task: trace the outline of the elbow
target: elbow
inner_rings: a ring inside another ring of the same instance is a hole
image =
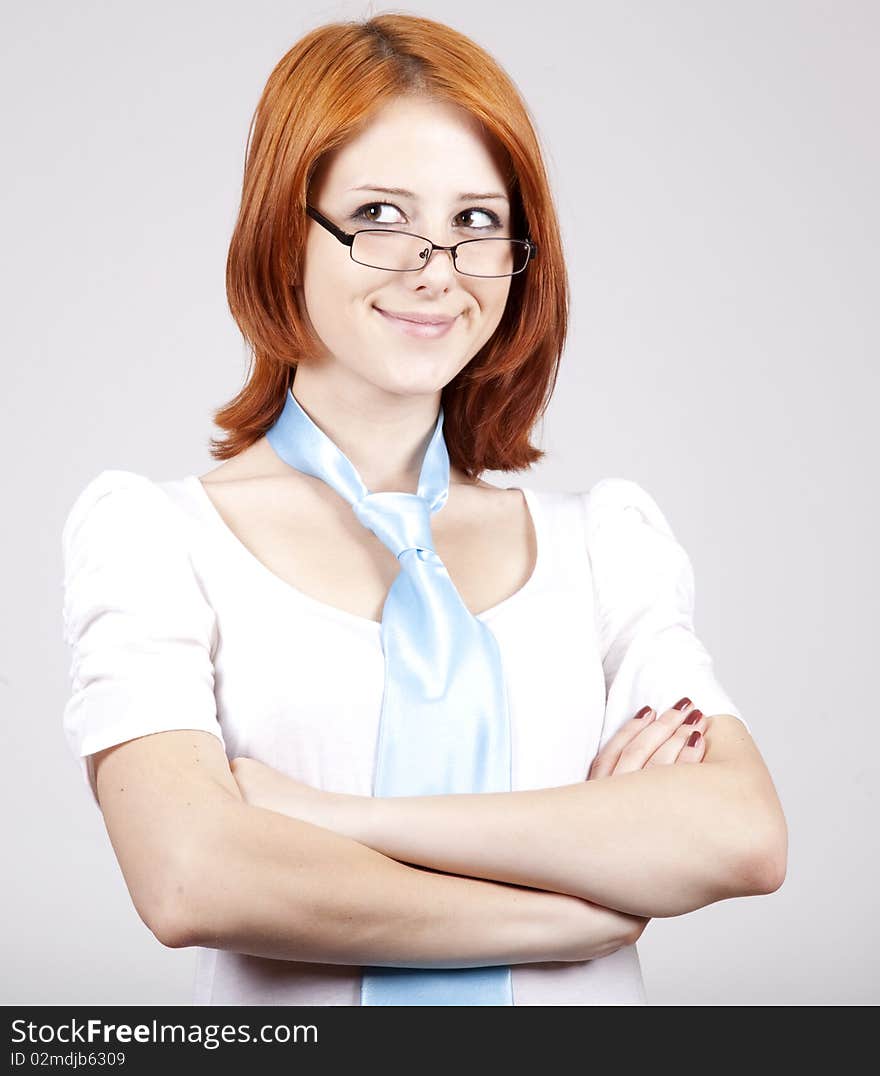
[[[760,851],[755,868],[763,883],[762,894],[769,894],[780,889],[784,883],[787,874],[788,854],[788,829],[782,806],[774,795],[774,800],[768,807],[765,814],[763,831],[766,837],[760,845]]]
[[[158,887],[158,894],[147,914],[141,916],[159,943],[168,948],[179,949],[201,945],[205,930],[205,922],[207,911],[203,896],[207,889],[205,872],[196,857],[180,857],[173,867],[169,867],[162,882]]]
[[[150,929],[158,941],[167,948],[177,949],[191,947],[199,944],[195,937],[191,924],[181,919],[174,919],[169,917],[165,919],[156,919],[150,925]]]
[[[787,833],[784,833],[781,838],[775,840],[773,844],[765,852],[763,858],[763,867],[764,893],[769,894],[780,889],[784,883],[787,873],[788,850]]]
[[[770,818],[764,818],[747,833],[745,849],[738,856],[738,867],[733,883],[736,896],[768,895],[779,890],[784,883],[787,874],[788,846],[787,826],[781,810],[776,810]]]
[[[198,915],[193,911],[190,901],[186,899],[186,889],[180,882],[162,901],[160,906],[152,910],[149,916],[144,916],[145,922],[158,941],[167,948],[178,949],[201,945],[198,927]]]

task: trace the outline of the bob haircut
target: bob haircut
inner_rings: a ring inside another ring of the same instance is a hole
[[[310,31],[283,56],[270,75],[253,116],[246,150],[241,205],[228,252],[226,282],[229,308],[251,352],[247,382],[235,398],[214,413],[214,422],[229,435],[210,442],[213,459],[230,459],[265,434],[280,413],[297,365],[324,350],[301,317],[293,284],[299,278],[309,219],[305,211],[310,185],[325,155],[348,140],[385,102],[406,95],[458,104],[480,122],[505,162],[514,237],[535,240],[539,251],[524,273],[513,275],[505,311],[493,336],[442,391],[444,434],[451,463],[473,479],[485,470],[514,471],[526,469],[546,454],[529,442],[530,431],[552,396],[567,331],[569,290],[557,218],[539,145],[527,108],[512,80],[490,55],[464,35],[439,22],[411,15],[383,14],[366,20],[327,24]]]

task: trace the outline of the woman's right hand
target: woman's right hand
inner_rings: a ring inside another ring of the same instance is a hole
[[[617,774],[631,772],[658,765],[681,763],[699,763],[705,755],[705,716],[686,696],[668,710],[657,716],[653,710],[646,707],[617,731],[593,759],[587,780],[594,780]],[[688,746],[688,741],[695,731],[699,733],[695,746]]]
[[[668,710],[657,716],[652,709],[646,708],[619,729],[597,754],[592,763],[587,780],[595,780],[612,775],[631,772],[658,765],[701,762],[705,753],[705,716],[686,696]],[[574,903],[567,906],[563,903],[559,908],[563,915],[572,915],[570,928],[562,933],[568,942],[563,959],[572,960],[590,959],[607,954],[638,940],[651,919],[611,909],[576,898],[570,898]],[[700,734],[695,746],[688,746],[688,741],[695,730]]]

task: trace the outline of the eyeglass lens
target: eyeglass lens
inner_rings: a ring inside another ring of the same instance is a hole
[[[353,260],[370,267],[401,271],[421,269],[430,253],[431,247],[420,237],[399,232],[366,230],[356,233],[351,252]],[[500,238],[487,238],[465,242],[459,246],[456,255],[457,268],[462,273],[478,276],[502,276],[515,274],[525,268],[529,253],[526,244],[520,241]]]

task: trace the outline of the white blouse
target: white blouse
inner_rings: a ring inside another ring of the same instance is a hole
[[[64,636],[71,649],[71,694],[63,713],[64,734],[88,784],[87,755],[138,736],[174,729],[203,729],[219,737],[228,757],[251,756],[313,786],[336,792],[369,796],[385,675],[379,624],[313,598],[276,576],[241,543],[218,513],[197,476],[159,482],[125,470],[102,470],[75,499],[63,526]],[[606,477],[586,492],[552,492],[523,488],[537,536],[538,554],[534,572],[520,590],[479,615],[498,638],[505,670],[512,726],[513,790],[537,789],[583,781],[599,748],[646,703],[660,713],[687,694],[705,714],[731,713],[749,727],[714,674],[712,659],[694,632],[694,580],[691,562],[652,497],[632,480]],[[282,961],[199,947],[193,1004],[359,1005],[359,966]],[[648,1004],[635,945],[591,961],[514,964],[511,978],[516,1005]]]

